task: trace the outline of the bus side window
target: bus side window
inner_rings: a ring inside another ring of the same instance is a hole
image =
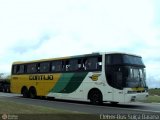
[[[69,71],[70,69],[70,67],[69,60],[65,60],[64,63],[64,71]]]
[[[84,64],[83,59],[78,59],[78,70],[80,71],[84,71]]]
[[[44,62],[40,63],[40,68],[39,68],[41,73],[45,72],[49,72],[50,68],[50,63],[48,62]]]
[[[17,73],[19,74],[24,73],[24,65],[18,65],[18,69]]]
[[[13,65],[12,74],[16,74],[17,72],[17,65]]]
[[[36,73],[37,71],[37,66],[34,62],[33,64],[28,64],[27,67],[27,73]]]
[[[51,67],[51,71],[54,72],[61,72],[62,70],[62,61],[53,61]]]
[[[87,58],[87,60],[85,62],[85,70],[94,70],[98,69],[98,58],[94,57],[92,58]]]
[[[69,62],[69,71],[77,71],[78,69],[78,60],[76,59],[71,59]]]
[[[97,69],[100,70],[102,70],[102,57],[98,57]]]
[[[15,65],[14,64],[12,73],[15,74],[19,74],[24,73],[24,65]]]
[[[105,62],[106,60],[106,65],[110,65],[111,63],[111,55],[106,55],[106,59]]]

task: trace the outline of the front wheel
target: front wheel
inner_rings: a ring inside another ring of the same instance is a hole
[[[97,91],[92,91],[90,94],[90,102],[95,105],[100,104],[104,103],[102,101],[102,96],[101,92]]]
[[[112,105],[117,105],[119,103],[117,102],[111,102]]]

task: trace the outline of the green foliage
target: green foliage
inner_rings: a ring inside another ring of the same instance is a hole
[[[4,74],[5,73],[0,73],[0,79],[2,79]]]
[[[148,98],[145,100],[139,102],[153,103],[152,102],[160,103],[160,88],[153,88],[148,90],[149,94]]]
[[[148,103],[154,103],[152,102],[156,103],[160,103],[160,96],[157,96],[153,95],[155,96],[150,96],[145,100],[139,102],[143,102]]]
[[[10,83],[11,75],[5,75],[4,73],[0,73],[0,81],[4,81],[6,83]]]
[[[157,89],[149,89],[149,95],[156,95],[160,96],[160,88],[155,88]]]

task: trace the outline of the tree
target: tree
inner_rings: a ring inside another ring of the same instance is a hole
[[[2,79],[4,74],[5,73],[0,73],[0,79]]]
[[[0,73],[0,81],[7,81],[5,82],[10,83],[11,75],[7,75],[3,73]]]

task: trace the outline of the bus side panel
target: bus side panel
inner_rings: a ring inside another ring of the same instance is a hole
[[[30,80],[30,75],[12,75],[11,82],[11,92],[14,93],[19,93],[20,95],[22,87],[26,86],[28,89],[28,91],[31,86],[35,87],[37,94],[37,96],[46,96],[48,93],[54,86],[60,78],[61,76],[61,74],[57,74],[59,73],[55,74],[52,74],[53,76],[53,80],[49,80],[39,79],[35,80],[37,79]],[[31,76],[38,76],[38,74],[34,74]],[[43,74],[46,76],[51,75],[51,74]]]
[[[53,75],[53,80],[41,80],[37,81],[35,86],[37,91],[37,95],[40,96],[46,96],[57,83],[61,77],[63,75],[59,73],[55,73],[57,74],[51,74],[49,75]]]
[[[52,89],[50,92],[57,93],[71,93],[75,91],[81,84],[88,73],[89,72],[80,72],[76,73],[66,73],[62,74],[61,78],[60,78],[56,84]]]

